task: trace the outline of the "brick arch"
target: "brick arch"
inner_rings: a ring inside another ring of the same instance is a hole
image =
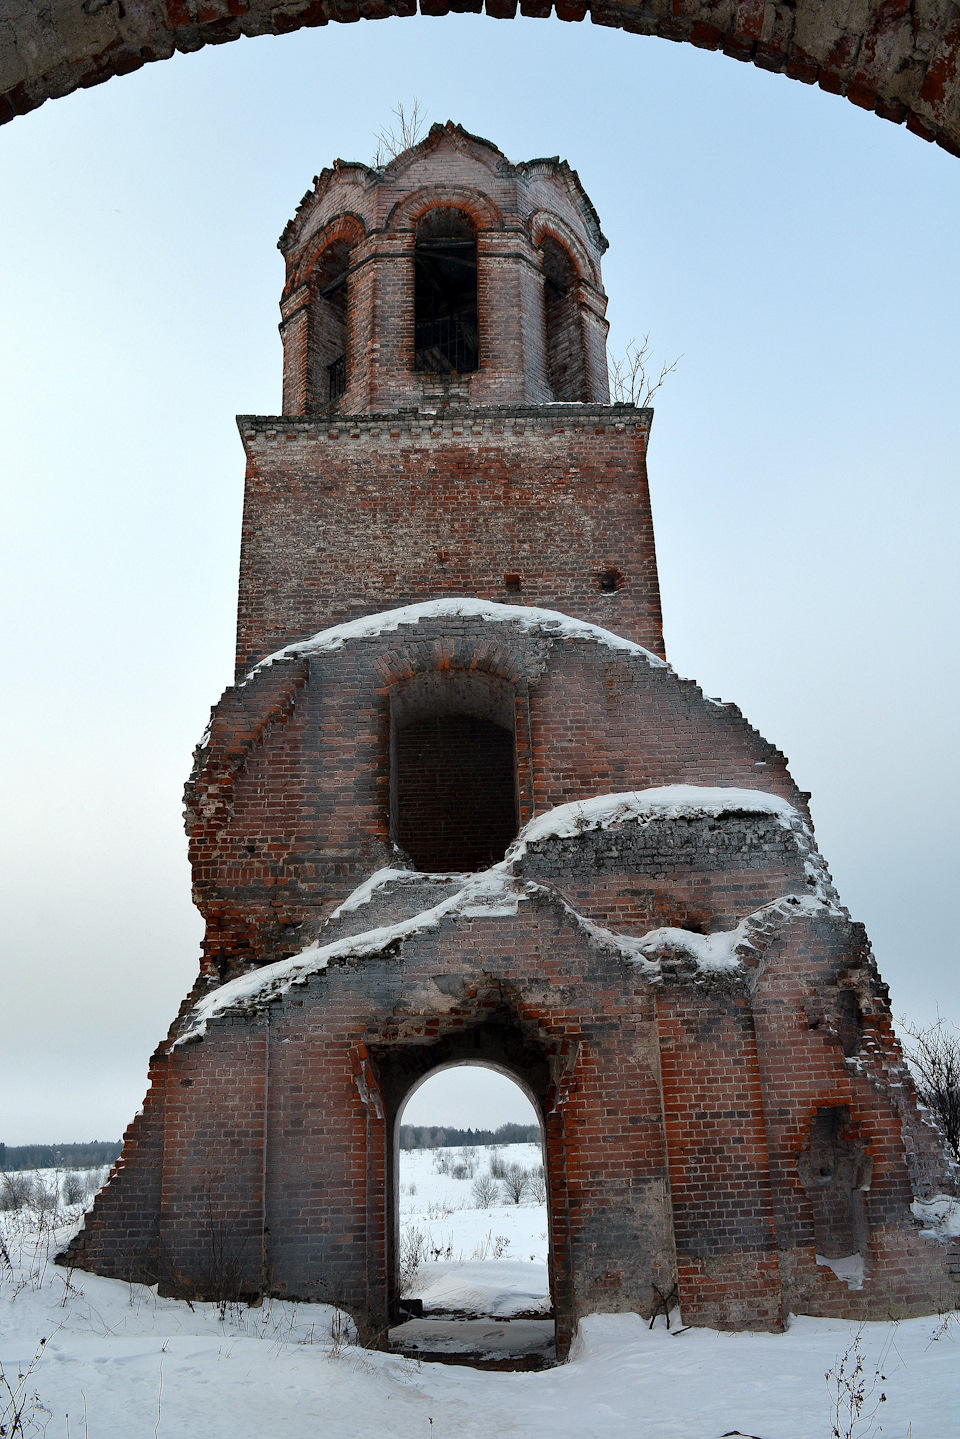
[[[395,1035],[370,1037],[367,1049],[383,1112],[387,1190],[395,1198],[399,1176],[398,1134],[405,1103],[422,1082],[443,1070],[468,1064],[495,1070],[515,1082],[531,1103],[541,1127],[552,1239],[548,1264],[559,1355],[565,1356],[576,1325],[573,1265],[567,1238],[570,1224],[564,1106],[579,1047],[577,1039],[559,1037],[529,1013],[507,987],[490,978],[455,1014],[456,1027],[450,1026],[450,1014],[408,1013],[402,1042]],[[396,1239],[399,1209],[391,1202],[386,1208],[387,1236],[388,1306],[396,1318]]]
[[[289,276],[284,291],[285,295],[298,288],[309,280],[314,269],[330,246],[344,240],[352,249],[366,237],[366,227],[361,217],[352,212],[346,212],[331,219],[312,239],[302,255],[296,268]]]
[[[597,289],[602,288],[597,267],[582,242],[568,225],[552,212],[541,210],[534,213],[528,222],[530,236],[533,244],[539,248],[547,237],[551,238],[567,252],[573,265],[580,277]]]
[[[466,214],[478,231],[503,228],[504,221],[501,209],[486,195],[476,188],[437,185],[424,187],[411,192],[398,202],[391,211],[384,225],[384,233],[391,234],[413,231],[422,217],[434,209],[456,209]]]
[[[736,0],[721,9],[711,0],[648,0],[641,9],[633,0],[557,0],[555,15],[564,22],[584,20],[715,51],[837,94],[960,156],[960,3],[950,0],[938,6],[889,5],[875,0],[855,12],[866,18],[851,21],[848,0],[777,0],[765,5],[755,0]],[[123,6],[104,0],[49,0],[42,8],[15,0],[0,0],[0,72],[8,79],[0,98],[0,123],[26,113],[47,100],[136,70],[149,62],[247,36],[287,33],[306,27],[416,13],[413,0],[163,0],[126,0]],[[496,18],[551,16],[554,7],[536,0],[432,0],[421,0],[421,13],[436,17],[452,10],[482,10]]]
[[[378,664],[385,684],[382,693],[386,696],[392,687],[415,676],[437,672],[453,672],[478,673],[520,688],[539,679],[544,672],[553,642],[552,637],[533,631],[517,634],[504,625],[492,625],[486,620],[475,628],[465,626],[454,634],[418,634],[413,643],[391,644],[385,648]]]

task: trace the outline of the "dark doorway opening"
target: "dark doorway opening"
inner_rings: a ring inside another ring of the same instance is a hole
[[[442,374],[474,372],[479,368],[478,296],[478,270],[476,233],[467,215],[456,209],[442,208],[428,212],[417,225],[415,252],[414,368],[419,371]]]
[[[420,871],[431,872],[475,872],[499,861],[518,830],[516,745],[513,721],[512,687],[484,675],[446,673],[420,676],[395,689],[392,698],[392,836]]]

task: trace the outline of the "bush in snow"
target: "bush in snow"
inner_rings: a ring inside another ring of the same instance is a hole
[[[413,1282],[426,1256],[427,1238],[424,1232],[412,1225],[407,1225],[401,1233],[397,1254],[399,1291],[401,1296],[405,1295],[409,1287]]]
[[[506,1162],[500,1149],[495,1148],[490,1152],[489,1165],[489,1170],[494,1179],[501,1179],[505,1177],[506,1171]]]
[[[901,1020],[901,1031],[907,1037],[904,1043],[904,1053],[912,1071],[919,1098],[932,1112],[954,1158],[960,1161],[960,1032],[951,1029],[941,1017],[936,1023],[926,1028],[914,1029]]]
[[[87,1194],[87,1188],[84,1176],[78,1172],[74,1171],[68,1173],[64,1178],[62,1188],[62,1196],[64,1204],[71,1206],[80,1204],[84,1202]]]
[[[501,1186],[506,1199],[510,1202],[519,1205],[527,1191],[531,1176],[529,1171],[515,1161],[505,1166],[504,1173],[501,1180]]]
[[[31,1198],[34,1183],[28,1175],[17,1173],[10,1174],[2,1173],[0,1177],[0,1211],[17,1211],[23,1208]]]
[[[475,1208],[489,1208],[496,1204],[499,1196],[499,1184],[491,1172],[477,1176],[473,1181],[472,1192]]]

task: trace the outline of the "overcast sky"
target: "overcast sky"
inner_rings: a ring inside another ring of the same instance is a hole
[[[0,389],[4,517],[0,562],[6,635],[3,697],[4,907],[0,1037],[0,1137],[9,1143],[117,1137],[142,1100],[146,1062],[195,975],[201,926],[190,900],[180,801],[193,747],[231,672],[243,467],[234,414],[278,411],[281,374],[277,303],[284,273],[275,240],[317,171],[338,156],[368,160],[393,103],[417,95],[429,121],[457,120],[518,160],[560,153],[578,170],[611,243],[604,265],[614,352],[648,331],[657,356],[683,359],[657,400],[650,461],[668,653],[676,668],[739,707],[783,751],[812,804],[819,840],[847,905],[867,926],[897,1014],[957,1019],[957,561],[960,404],[960,162],[835,97],[695,49],[585,25],[453,17],[345,25],[208,49],[68,97],[0,129]],[[419,1093],[407,1119],[489,1124],[514,1115],[491,1091],[469,1113]]]

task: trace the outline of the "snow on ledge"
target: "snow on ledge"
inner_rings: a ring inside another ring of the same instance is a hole
[[[525,826],[506,854],[509,859],[519,858],[531,844],[545,838],[567,838],[596,828],[608,828],[630,820],[648,821],[689,817],[718,817],[729,812],[774,815],[782,827],[795,830],[806,827],[802,816],[788,801],[768,792],[731,787],[711,787],[680,784],[643,790],[603,794],[557,806],[536,817]]]
[[[732,813],[765,814],[774,817],[780,826],[794,834],[798,849],[803,856],[806,881],[818,901],[839,910],[839,900],[824,861],[816,847],[810,827],[798,810],[786,800],[769,792],[732,787],[712,787],[680,784],[635,791],[604,794],[558,806],[536,817],[527,824],[507,851],[506,860],[511,865],[522,859],[531,845],[543,839],[570,838],[593,829],[604,829],[632,821],[643,823],[667,819],[714,817]]]
[[[643,953],[643,939],[612,932],[579,914],[562,897],[534,882],[515,879],[509,872],[505,860],[485,871],[465,877],[462,888],[436,905],[393,925],[381,926],[325,944],[315,941],[293,956],[256,969],[228,981],[197,1002],[171,1049],[205,1034],[210,1021],[228,1012],[259,1009],[287,992],[292,985],[303,984],[334,961],[358,959],[379,953],[413,935],[437,928],[442,920],[452,915],[487,918],[516,915],[521,900],[544,891],[559,900],[570,917],[590,938],[618,952],[622,958],[656,974],[658,966]],[[382,870],[355,890],[339,909],[354,908],[367,901],[374,878],[387,883]],[[417,871],[397,871],[405,878],[416,878]]]
[[[377,927],[324,944],[317,940],[294,955],[229,980],[196,1003],[172,1048],[205,1035],[209,1021],[230,1011],[259,1009],[326,968],[332,961],[358,959],[378,953],[418,933],[434,929],[448,916],[488,917],[516,915],[521,900],[545,892],[561,903],[573,922],[594,941],[614,950],[625,960],[643,967],[653,979],[659,976],[658,956],[665,950],[689,957],[702,972],[734,969],[741,963],[741,951],[752,949],[751,932],[776,913],[787,917],[800,911],[842,913],[825,866],[816,849],[808,826],[795,808],[778,796],[746,789],[679,785],[602,795],[559,806],[533,819],[523,828],[501,862],[478,874],[464,875],[462,887],[433,906],[396,924]],[[719,815],[730,812],[768,814],[796,835],[811,892],[803,896],[787,895],[746,916],[733,930],[704,936],[683,929],[660,928],[638,937],[612,931],[582,915],[553,888],[515,876],[515,866],[531,842],[547,837],[567,837],[629,821]],[[369,903],[377,889],[396,881],[415,880],[420,872],[384,867],[367,878],[330,914],[331,919]]]
[[[376,891],[396,880],[408,881],[419,877],[418,872],[388,867],[384,867],[377,871],[361,884],[337,907],[326,917],[327,924],[344,914],[355,910],[371,902]]]
[[[438,928],[441,919],[453,914],[515,914],[520,900],[533,887],[514,880],[501,865],[468,878],[462,889],[419,914],[391,925],[381,926],[325,944],[316,941],[290,957],[237,976],[202,998],[188,1016],[186,1025],[172,1047],[203,1035],[210,1020],[229,1011],[259,1008],[285,993],[292,985],[305,983],[310,977],[326,969],[333,960],[368,957],[418,933]],[[354,899],[371,885],[375,875],[356,890],[339,909],[358,907],[370,897]],[[415,872],[401,871],[405,877],[412,877]],[[383,870],[378,877],[383,883]]]
[[[529,606],[515,606],[468,597],[457,597],[416,603],[352,620],[319,632],[309,639],[291,644],[264,658],[244,676],[243,685],[262,670],[284,660],[340,650],[349,640],[370,638],[397,630],[402,625],[414,625],[427,619],[469,617],[491,622],[510,622],[527,631],[539,630],[563,639],[591,640],[608,648],[641,657],[653,667],[668,669],[667,663],[647,649],[602,627],[574,619],[560,612]]]

